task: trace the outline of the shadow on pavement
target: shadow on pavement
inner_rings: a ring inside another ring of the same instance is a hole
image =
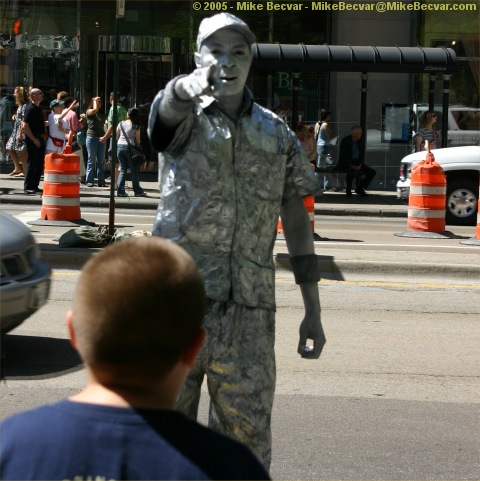
[[[11,380],[30,379],[44,379],[51,378],[66,374],[66,373],[83,369],[83,364],[77,353],[71,345],[69,340],[56,338],[32,336],[5,334],[2,338],[2,356],[1,379]]]
[[[321,278],[331,280],[335,280],[340,281],[345,280],[343,275],[341,271],[338,267],[335,262],[334,256],[321,255],[317,255],[317,259],[319,264]],[[281,267],[290,271],[292,270],[288,254],[284,253],[278,253],[275,257],[275,261],[277,265]]]

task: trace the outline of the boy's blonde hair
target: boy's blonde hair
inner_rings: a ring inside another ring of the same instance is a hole
[[[138,376],[162,376],[170,370],[186,350],[202,326],[206,305],[203,281],[192,258],[179,246],[158,237],[140,237],[119,242],[108,247],[88,261],[82,270],[74,296],[72,321],[77,343],[77,348],[83,360],[93,368],[97,367],[122,372],[137,372]]]

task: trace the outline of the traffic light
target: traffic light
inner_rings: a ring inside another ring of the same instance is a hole
[[[17,20],[14,21],[13,26],[13,33],[14,35],[18,35],[20,33],[21,21],[17,19]]]

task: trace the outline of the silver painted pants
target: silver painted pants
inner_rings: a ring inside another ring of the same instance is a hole
[[[274,396],[276,373],[274,348],[275,334],[275,313],[272,311],[238,305],[231,301],[225,302],[210,301],[205,321],[206,340],[195,367],[189,375],[177,403],[177,408],[189,417],[196,419],[204,375],[207,375],[207,384],[210,397],[209,416],[209,427],[236,439],[249,447],[269,470],[271,458],[271,415]]]

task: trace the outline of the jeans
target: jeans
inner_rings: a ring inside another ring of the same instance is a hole
[[[105,184],[104,168],[105,148],[105,143],[100,142],[99,138],[87,136],[86,143],[87,150],[88,154],[88,158],[86,172],[86,184],[93,184],[95,176],[95,161],[97,164],[97,178],[99,186],[104,186]]]
[[[329,145],[317,146],[317,168],[326,168],[333,167],[334,162],[333,151],[332,146]],[[318,174],[321,186],[325,189],[334,187],[335,179],[332,174]]]
[[[117,185],[117,194],[125,194],[125,180],[127,168],[131,170],[131,174],[132,185],[135,195],[143,194],[143,190],[140,186],[139,182],[138,167],[133,164],[129,147],[128,145],[118,144],[117,147],[117,155],[119,163],[119,175]]]

